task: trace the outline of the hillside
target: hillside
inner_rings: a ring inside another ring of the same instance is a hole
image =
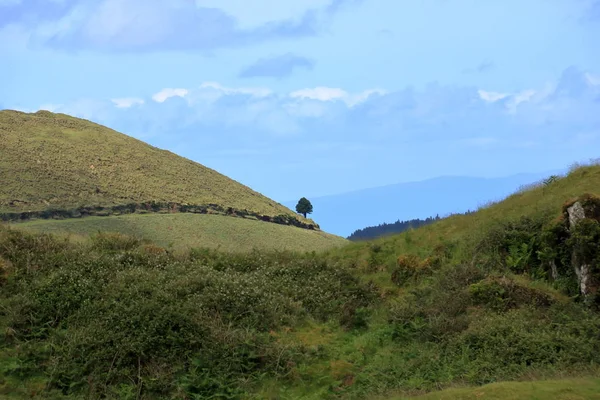
[[[73,235],[73,239],[84,238],[99,231],[112,231],[148,240],[160,246],[176,249],[203,248],[217,248],[224,251],[243,252],[255,249],[269,250],[320,251],[345,245],[347,241],[343,238],[320,231],[304,229],[272,223],[215,215],[206,215],[176,213],[172,214],[139,214],[105,217],[94,217],[59,220],[37,220],[13,224],[15,228],[36,232]]]
[[[435,223],[416,230],[361,243],[354,243],[343,248],[343,256],[364,263],[370,257],[372,246],[381,248],[377,256],[393,264],[398,254],[410,254],[426,255],[433,251],[437,246],[452,243],[466,243],[468,239],[479,237],[483,233],[503,222],[515,221],[524,216],[546,222],[559,215],[562,207],[566,202],[587,193],[600,194],[600,161],[592,160],[589,165],[573,166],[568,174],[556,181],[545,185],[541,182],[534,184],[517,191],[501,201],[491,202],[481,207],[474,213],[453,215]]]
[[[89,241],[77,243],[54,236],[32,234],[0,226],[0,333],[0,395],[12,399],[181,399],[340,400],[422,398],[559,399],[594,398],[600,374],[600,165],[587,165],[572,170],[567,176],[524,190],[472,214],[453,216],[402,234],[349,245],[323,253],[255,252],[235,253],[203,249],[173,252],[121,235],[94,234]]]
[[[487,178],[456,176],[445,176],[420,181],[395,184],[328,196],[312,198],[310,200],[314,207],[312,218],[318,221],[321,228],[331,233],[346,237],[358,229],[399,220],[424,219],[437,214],[444,216],[453,213],[460,213],[475,209],[488,202],[502,199],[514,192],[521,186],[530,184],[551,175],[560,173],[557,171],[549,171],[544,173],[530,173],[497,178]],[[293,209],[295,201],[287,201],[282,203]]]
[[[31,114],[6,110],[0,113],[0,212],[40,211],[50,208],[75,208],[81,206],[112,206],[155,201],[183,204],[203,205],[214,204],[239,210],[247,210],[268,216],[285,215],[297,216],[292,211],[243,185],[197,163],[94,123],[62,114],[41,111]]]

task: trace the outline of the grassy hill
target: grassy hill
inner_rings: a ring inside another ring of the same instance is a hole
[[[295,215],[292,211],[243,185],[228,178],[211,169],[167,151],[159,149],[103,126],[67,115],[41,111],[31,114],[15,111],[0,111],[0,167],[2,184],[0,188],[0,211],[17,211],[40,210],[48,208],[72,208],[82,205],[105,206],[154,201],[202,205],[211,203],[240,210],[245,209],[271,216],[282,214]]]
[[[0,333],[0,395],[10,399],[40,398],[45,399],[324,399],[471,398],[509,399],[522,398],[594,398],[600,374],[600,303],[598,293],[582,296],[573,265],[587,264],[592,290],[600,279],[600,183],[600,166],[592,165],[574,169],[568,176],[542,184],[466,216],[454,216],[419,229],[365,243],[356,243],[323,253],[268,252],[231,253],[205,249],[175,253],[125,236],[100,234],[78,244],[53,236],[27,233],[0,226]],[[588,217],[571,229],[563,210],[575,200],[582,202]]]
[[[37,220],[12,225],[16,228],[39,232],[72,235],[74,239],[87,237],[98,232],[116,232],[148,240],[160,246],[177,249],[202,248],[218,248],[224,251],[241,252],[255,249],[274,250],[321,251],[345,245],[347,241],[343,238],[320,231],[311,230],[265,222],[215,215],[206,215],[177,213],[175,214],[139,214],[105,217],[90,217],[77,219],[55,220]]]
[[[486,204],[475,213],[464,215],[454,215],[433,224],[399,234],[364,242],[353,243],[345,247],[341,253],[336,253],[336,256],[355,261],[364,267],[373,253],[373,248],[376,249],[378,262],[383,263],[394,264],[399,254],[411,254],[426,256],[432,253],[436,247],[453,243],[464,245],[475,241],[491,228],[510,221],[515,221],[524,216],[538,220],[544,223],[560,215],[563,204],[586,193],[600,194],[600,163],[594,159],[589,165],[574,165],[567,176],[552,182],[533,184],[499,202]]]
[[[150,240],[163,246],[220,248],[236,251],[245,251],[253,248],[308,251],[326,249],[344,244],[346,240],[319,231],[317,225],[280,204],[204,166],[92,122],[65,115],[42,111],[31,114],[6,110],[0,113],[0,220],[18,222],[25,217],[28,222],[18,223],[21,228],[44,232],[63,233],[86,236],[99,230],[119,232]],[[312,229],[317,228],[313,233],[293,226]]]

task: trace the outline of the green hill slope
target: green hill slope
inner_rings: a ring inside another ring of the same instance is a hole
[[[568,201],[579,197],[587,193],[600,195],[600,165],[596,160],[587,165],[573,168],[567,176],[551,182],[537,184],[520,191],[497,203],[491,203],[472,214],[450,216],[433,224],[399,234],[364,242],[354,243],[344,248],[342,252],[336,252],[335,256],[353,260],[364,267],[373,255],[373,249],[376,249],[378,263],[394,264],[400,254],[412,254],[427,256],[437,247],[454,243],[463,245],[471,243],[494,226],[511,221],[515,221],[524,216],[546,223],[560,215],[562,206]]]
[[[273,250],[320,251],[345,245],[348,241],[343,238],[320,231],[297,228],[297,227],[218,215],[205,215],[176,213],[174,214],[140,214],[105,217],[92,217],[76,219],[54,220],[38,220],[15,224],[15,228],[47,233],[69,234],[85,238],[100,231],[105,232],[116,232],[148,240],[160,246],[178,249],[201,248],[218,248],[224,251],[243,252],[254,249]]]
[[[154,201],[193,204],[198,205],[215,204],[240,210],[247,210],[266,215],[297,215],[289,209],[207,167],[94,123],[66,115],[40,111],[33,114],[4,110],[0,114],[0,211],[22,211],[41,210],[49,208],[74,208],[82,205],[107,206]]]
[[[468,216],[454,216],[413,231],[367,243],[352,244],[323,253],[252,252],[237,253],[202,250],[174,253],[125,237],[100,234],[80,243],[0,227],[0,335],[0,397],[56,399],[103,398],[189,399],[214,398],[270,400],[282,399],[384,399],[424,395],[424,399],[441,398],[586,398],[597,391],[600,366],[600,262],[600,167],[592,165],[574,170],[566,177],[515,195]],[[572,210],[585,216],[572,226]],[[584,292],[580,280],[587,275]]]

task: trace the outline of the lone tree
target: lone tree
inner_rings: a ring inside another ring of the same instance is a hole
[[[309,200],[304,197],[302,197],[298,202],[296,206],[296,212],[303,215],[306,219],[306,214],[311,214],[313,210],[313,207]]]

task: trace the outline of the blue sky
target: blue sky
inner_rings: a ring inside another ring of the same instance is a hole
[[[85,117],[202,163],[280,201],[339,193],[358,189],[447,175],[491,177],[559,169],[573,162],[600,156],[600,0],[297,0],[293,2],[252,0],[0,0],[0,107],[28,111],[43,109]]]

